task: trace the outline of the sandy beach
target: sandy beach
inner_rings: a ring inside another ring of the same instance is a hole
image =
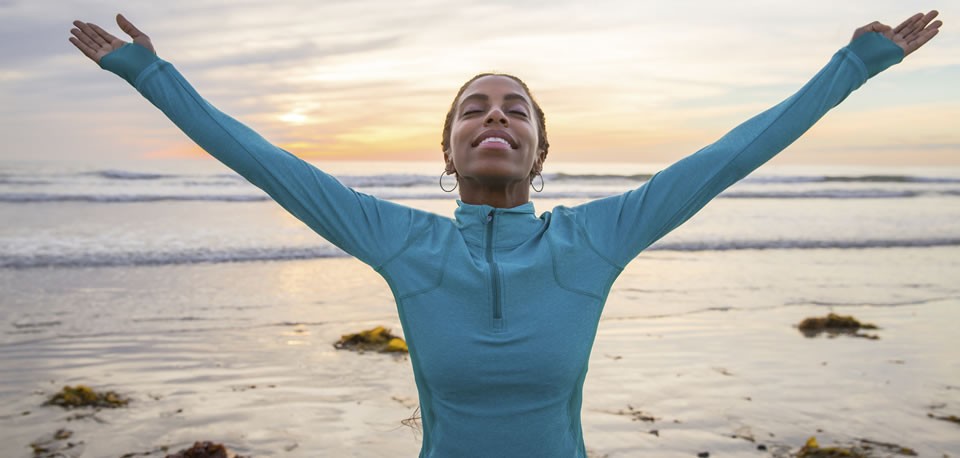
[[[387,285],[369,268],[349,257],[303,261],[5,271],[3,281],[8,341],[0,349],[4,369],[0,439],[5,457],[32,457],[29,443],[65,427],[79,444],[64,455],[102,457],[183,449],[199,439],[222,442],[235,452],[256,457],[375,456],[415,456],[419,450],[418,430],[400,423],[414,413],[418,401],[409,360],[404,356],[337,351],[332,345],[342,334],[382,324],[401,332]],[[583,425],[587,446],[594,457],[671,456],[785,456],[814,435],[823,444],[851,443],[860,438],[908,446],[922,456],[960,455],[957,425],[927,415],[957,415],[960,404],[957,321],[960,311],[955,282],[926,272],[899,268],[928,258],[960,259],[960,248],[932,249],[748,251],[707,253],[651,253],[643,255],[622,274],[604,310],[584,391]],[[127,408],[101,410],[85,418],[71,420],[78,412],[40,404],[58,388],[77,383],[117,391],[133,399]],[[824,315],[829,310],[879,325],[879,339],[805,337],[793,327],[806,316]],[[17,301],[42,288],[50,301],[41,309]],[[799,265],[805,272],[830,271],[815,284],[796,273]]]

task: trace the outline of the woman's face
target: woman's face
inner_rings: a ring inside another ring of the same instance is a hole
[[[457,102],[452,123],[450,139],[450,151],[445,151],[446,168],[448,172],[456,171],[461,179],[473,179],[491,184],[497,184],[529,179],[535,163],[541,160],[538,144],[537,123],[532,102],[520,84],[510,78],[501,76],[486,76],[473,81],[463,92]]]

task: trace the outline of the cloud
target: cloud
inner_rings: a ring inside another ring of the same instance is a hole
[[[172,135],[168,121],[120,79],[99,69],[67,42],[72,19],[93,21],[124,38],[113,20],[119,9],[153,39],[161,57],[173,63],[209,102],[276,140],[344,154],[400,148],[409,156],[421,148],[426,156],[435,152],[442,117],[460,84],[480,71],[498,70],[517,74],[527,82],[547,112],[558,155],[566,145],[581,152],[615,155],[649,145],[675,150],[698,144],[795,93],[847,41],[855,28],[877,19],[893,25],[916,11],[895,0],[809,1],[780,8],[759,0],[740,2],[598,0],[588,3],[573,0],[468,2],[428,0],[399,4],[382,0],[294,0],[281,2],[200,0],[111,4],[91,0],[35,2],[0,1],[0,39],[7,43],[0,75],[0,132],[11,147],[3,155],[38,154],[57,157],[64,144],[84,144],[104,155],[125,153],[105,136],[89,136],[88,131],[106,123],[124,139],[150,138],[151,151],[182,151],[183,136]],[[833,142],[855,143],[860,121],[887,109],[901,117],[924,120],[923,131],[937,138],[911,141],[951,145],[960,140],[949,120],[916,114],[935,105],[960,106],[956,80],[960,71],[960,42],[944,32],[929,47],[871,81],[838,108],[829,140],[815,140],[818,146]],[[603,137],[600,151],[587,151]],[[59,140],[45,134],[57,130]]]
[[[295,65],[318,64],[328,57],[367,53],[371,51],[389,49],[397,46],[401,41],[401,36],[386,36],[346,43],[320,45],[310,41],[302,41],[293,45],[247,51],[227,51],[212,57],[185,61],[185,65],[198,70],[239,66],[248,66],[268,64],[275,69],[281,69]]]

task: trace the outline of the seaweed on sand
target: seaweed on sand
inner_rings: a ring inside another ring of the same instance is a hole
[[[928,413],[927,416],[931,418],[937,419],[954,423],[959,424],[960,424],[960,417],[956,416],[957,415],[939,416],[935,415],[931,413]]]
[[[874,340],[879,338],[876,334],[873,335],[859,332],[862,330],[875,330],[880,328],[870,323],[863,323],[851,316],[839,315],[831,312],[825,317],[813,317],[807,318],[797,325],[798,330],[807,337],[815,337],[822,333],[827,333],[829,337],[834,337],[841,334],[872,339]]]
[[[54,432],[34,441],[29,444],[33,452],[33,458],[62,458],[79,457],[83,451],[83,441],[73,442],[67,440],[72,437],[73,432],[69,430],[61,428]]]
[[[129,403],[129,399],[125,398],[113,391],[98,392],[85,385],[78,385],[74,387],[65,386],[46,401],[43,405],[57,405],[67,409],[79,407],[114,408],[125,406]]]
[[[390,333],[390,331],[382,326],[377,327],[357,333],[343,335],[339,341],[333,344],[336,349],[344,349],[357,351],[361,353],[366,351],[387,352],[408,353],[407,345],[403,339]]]
[[[174,454],[168,455],[164,458],[249,458],[230,453],[222,443],[215,443],[208,441],[201,442],[197,441],[190,448],[181,450]]]
[[[858,439],[858,443],[849,447],[843,446],[837,446],[821,447],[818,443],[815,437],[810,437],[804,446],[799,450],[795,456],[797,458],[871,458],[881,456],[890,456],[890,454],[905,456],[917,456],[917,454],[913,449],[896,444],[876,441],[865,439]]]
[[[639,410],[628,404],[626,411],[621,409],[615,413],[618,415],[623,415],[631,417],[632,421],[655,422],[657,419],[652,414]]]

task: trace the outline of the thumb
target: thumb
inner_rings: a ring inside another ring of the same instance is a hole
[[[118,14],[116,18],[117,23],[122,30],[133,38],[137,38],[145,35],[121,14]]]
[[[892,35],[892,28],[878,21],[875,21],[857,29],[854,34],[851,40],[852,41],[869,32],[876,32],[888,36]]]
[[[878,22],[874,22],[869,25],[868,31],[877,32],[882,34],[890,31],[893,29],[889,26]]]

